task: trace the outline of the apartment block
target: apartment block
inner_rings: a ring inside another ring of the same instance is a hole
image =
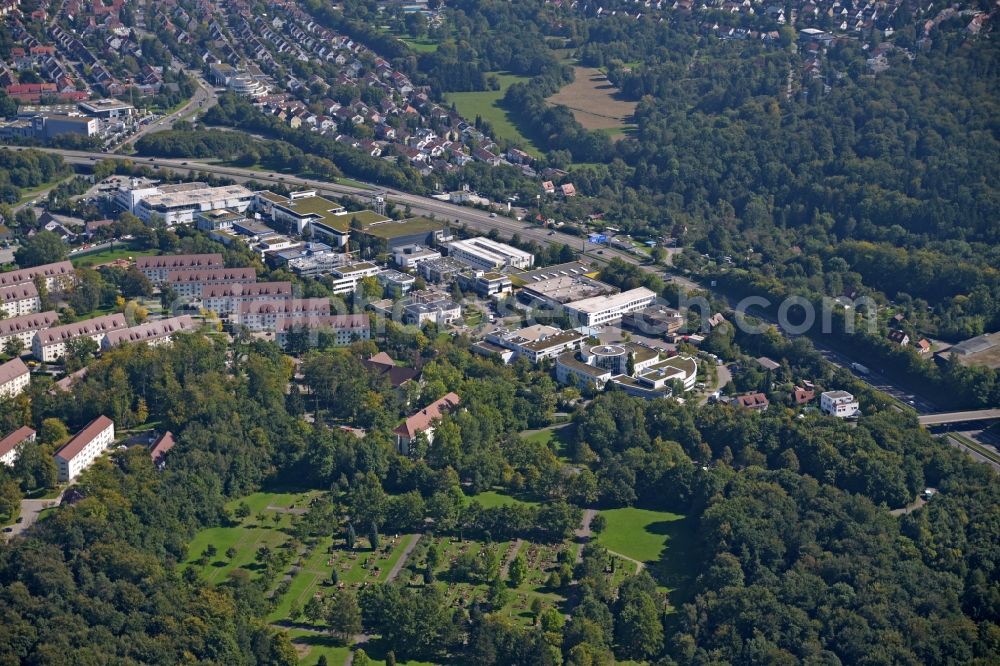
[[[194,271],[190,270],[168,272],[166,283],[174,292],[177,297],[184,298],[202,298],[204,286],[222,286],[240,284],[252,284],[256,282],[256,271],[252,268],[213,268]]]
[[[151,346],[159,346],[169,344],[172,340],[174,335],[181,332],[192,331],[196,329],[196,323],[192,317],[188,315],[181,316],[147,322],[137,326],[109,332],[102,341],[102,349],[106,350],[124,344],[137,344],[142,343]]]
[[[0,366],[0,397],[9,398],[16,396],[23,392],[30,385],[30,370],[19,357],[16,357]]]
[[[127,328],[127,324],[124,315],[120,313],[116,313],[87,320],[40,330],[35,335],[31,346],[33,355],[39,360],[45,362],[54,362],[66,354],[67,346],[71,341],[84,337],[88,337],[94,340],[100,348],[106,335],[110,332]]]
[[[57,467],[59,481],[66,482],[73,479],[92,464],[96,459],[100,455],[113,444],[115,437],[114,422],[104,415],[98,417],[77,434],[55,454],[55,460]]]
[[[0,463],[9,466],[13,466],[16,461],[19,454],[19,446],[27,442],[34,442],[36,438],[36,431],[28,426],[22,426],[0,440]]]
[[[193,254],[138,257],[136,261],[136,267],[151,281],[158,284],[166,281],[170,272],[191,271],[198,271],[207,269],[224,268],[224,261],[222,255],[217,253]]]
[[[283,301],[243,303],[240,307],[237,322],[253,331],[275,331],[279,321],[287,319],[307,320],[316,317],[329,315],[331,306],[329,298],[307,298],[305,299],[288,299]]]
[[[4,319],[0,319],[0,350],[13,340],[19,341],[23,349],[31,349],[34,337],[38,331],[49,328],[58,321],[58,314],[53,311],[48,311]]]
[[[24,282],[24,283],[0,287],[0,309],[4,314],[4,318],[8,318],[32,314],[39,311],[41,302],[37,288],[33,282]]]
[[[222,317],[238,313],[241,305],[245,303],[258,302],[277,302],[292,298],[292,282],[260,282],[251,284],[242,283],[217,285],[216,284],[206,285],[202,290],[202,307]]]

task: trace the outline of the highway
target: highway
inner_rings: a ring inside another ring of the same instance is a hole
[[[1000,419],[1000,409],[986,409],[982,410],[921,415],[919,418],[921,425],[940,425],[985,420]]]
[[[227,177],[240,182],[250,181],[275,183],[294,188],[315,189],[318,193],[352,197],[366,203],[375,192],[384,192],[388,201],[403,207],[408,205],[414,214],[429,216],[484,232],[494,229],[508,236],[519,234],[522,239],[530,239],[545,245],[564,244],[584,253],[588,258],[599,263],[606,263],[612,258],[620,258],[630,263],[641,264],[639,257],[611,248],[592,244],[583,238],[530,225],[499,214],[492,216],[489,212],[445,202],[429,197],[405,193],[372,185],[370,189],[297,177],[200,162],[192,159],[171,159],[40,148],[33,149],[61,154],[68,163],[86,165],[102,159],[126,159],[136,164],[169,169],[179,173],[203,172]],[[696,284],[683,280],[687,288],[700,288]],[[662,269],[650,266],[649,270],[662,273]],[[14,146],[12,150],[28,149]]]

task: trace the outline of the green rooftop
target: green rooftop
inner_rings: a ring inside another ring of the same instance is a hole
[[[366,225],[365,232],[370,235],[382,239],[390,239],[412,234],[425,233],[443,229],[445,225],[444,222],[422,217],[416,217],[401,221],[386,221]]]

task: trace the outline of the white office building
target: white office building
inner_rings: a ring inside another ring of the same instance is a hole
[[[485,237],[477,237],[469,239],[454,241],[447,244],[449,256],[456,258],[474,268],[490,271],[497,270],[507,267],[522,269],[527,269],[533,265],[534,257],[531,253],[521,250],[506,244],[497,242]]]
[[[335,268],[331,271],[332,293],[339,295],[349,294],[355,292],[361,280],[367,277],[377,276],[381,269],[374,264],[368,263],[356,263]]]
[[[148,223],[156,216],[161,217],[168,226],[179,224],[193,223],[197,214],[218,209],[228,209],[241,213],[247,210],[253,198],[253,192],[240,185],[230,185],[215,187],[196,182],[156,186],[131,192],[131,196],[127,198],[132,206],[132,212],[143,221]]]
[[[102,415],[95,419],[76,435],[54,455],[58,471],[58,478],[60,482],[66,482],[72,480],[93,463],[96,459],[100,455],[114,443],[115,436],[114,423],[107,417]]]
[[[646,307],[655,302],[656,293],[644,287],[640,287],[617,294],[594,297],[568,303],[564,306],[567,315],[579,325],[588,326],[600,325],[619,320],[626,314]]]
[[[841,390],[824,392],[821,394],[820,407],[822,413],[841,418],[849,418],[857,416],[860,410],[860,405],[858,401],[851,393]]]

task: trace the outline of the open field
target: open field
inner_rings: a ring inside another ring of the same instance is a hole
[[[499,104],[510,85],[516,82],[526,82],[528,78],[507,73],[495,72],[500,84],[500,89],[495,91],[455,92],[446,94],[446,102],[453,102],[461,115],[471,122],[478,116],[489,123],[498,136],[519,142],[529,154],[539,158],[542,153],[516,126],[510,113]]]
[[[469,497],[468,501],[476,501],[485,508],[491,508],[495,507],[516,504],[537,506],[537,502],[509,495],[494,491],[486,491]]]
[[[633,508],[632,507],[600,511],[607,521],[607,527],[598,536],[598,542],[610,550],[642,562],[653,563],[660,559],[661,554],[669,539],[671,523],[682,520],[683,516],[677,514]]]
[[[411,37],[399,37],[400,41],[404,42],[411,50],[417,53],[432,53],[437,51],[438,47],[438,41],[426,38],[415,39]]]
[[[604,131],[613,139],[621,138],[629,128],[629,124],[636,107],[636,102],[623,99],[616,88],[608,81],[604,73],[595,68],[574,66],[575,80],[547,99],[552,104],[561,104],[570,109],[579,123],[586,129]]]
[[[600,511],[607,521],[607,526],[597,537],[598,543],[613,552],[646,564],[650,573],[658,583],[670,592],[671,605],[677,607],[685,600],[698,563],[695,535],[682,515],[674,513],[633,508],[632,507]]]
[[[551,428],[531,433],[526,435],[522,432],[522,436],[526,440],[532,442],[545,444],[556,454],[557,458],[563,462],[567,463],[571,462],[569,458],[569,443],[565,434],[565,426],[557,428]]]
[[[107,248],[97,252],[85,253],[78,253],[71,256],[70,259],[74,267],[79,268],[89,268],[106,264],[122,259],[132,258],[142,256],[154,256],[160,253],[158,249],[138,250],[134,249],[122,244],[117,244],[112,248]]]

